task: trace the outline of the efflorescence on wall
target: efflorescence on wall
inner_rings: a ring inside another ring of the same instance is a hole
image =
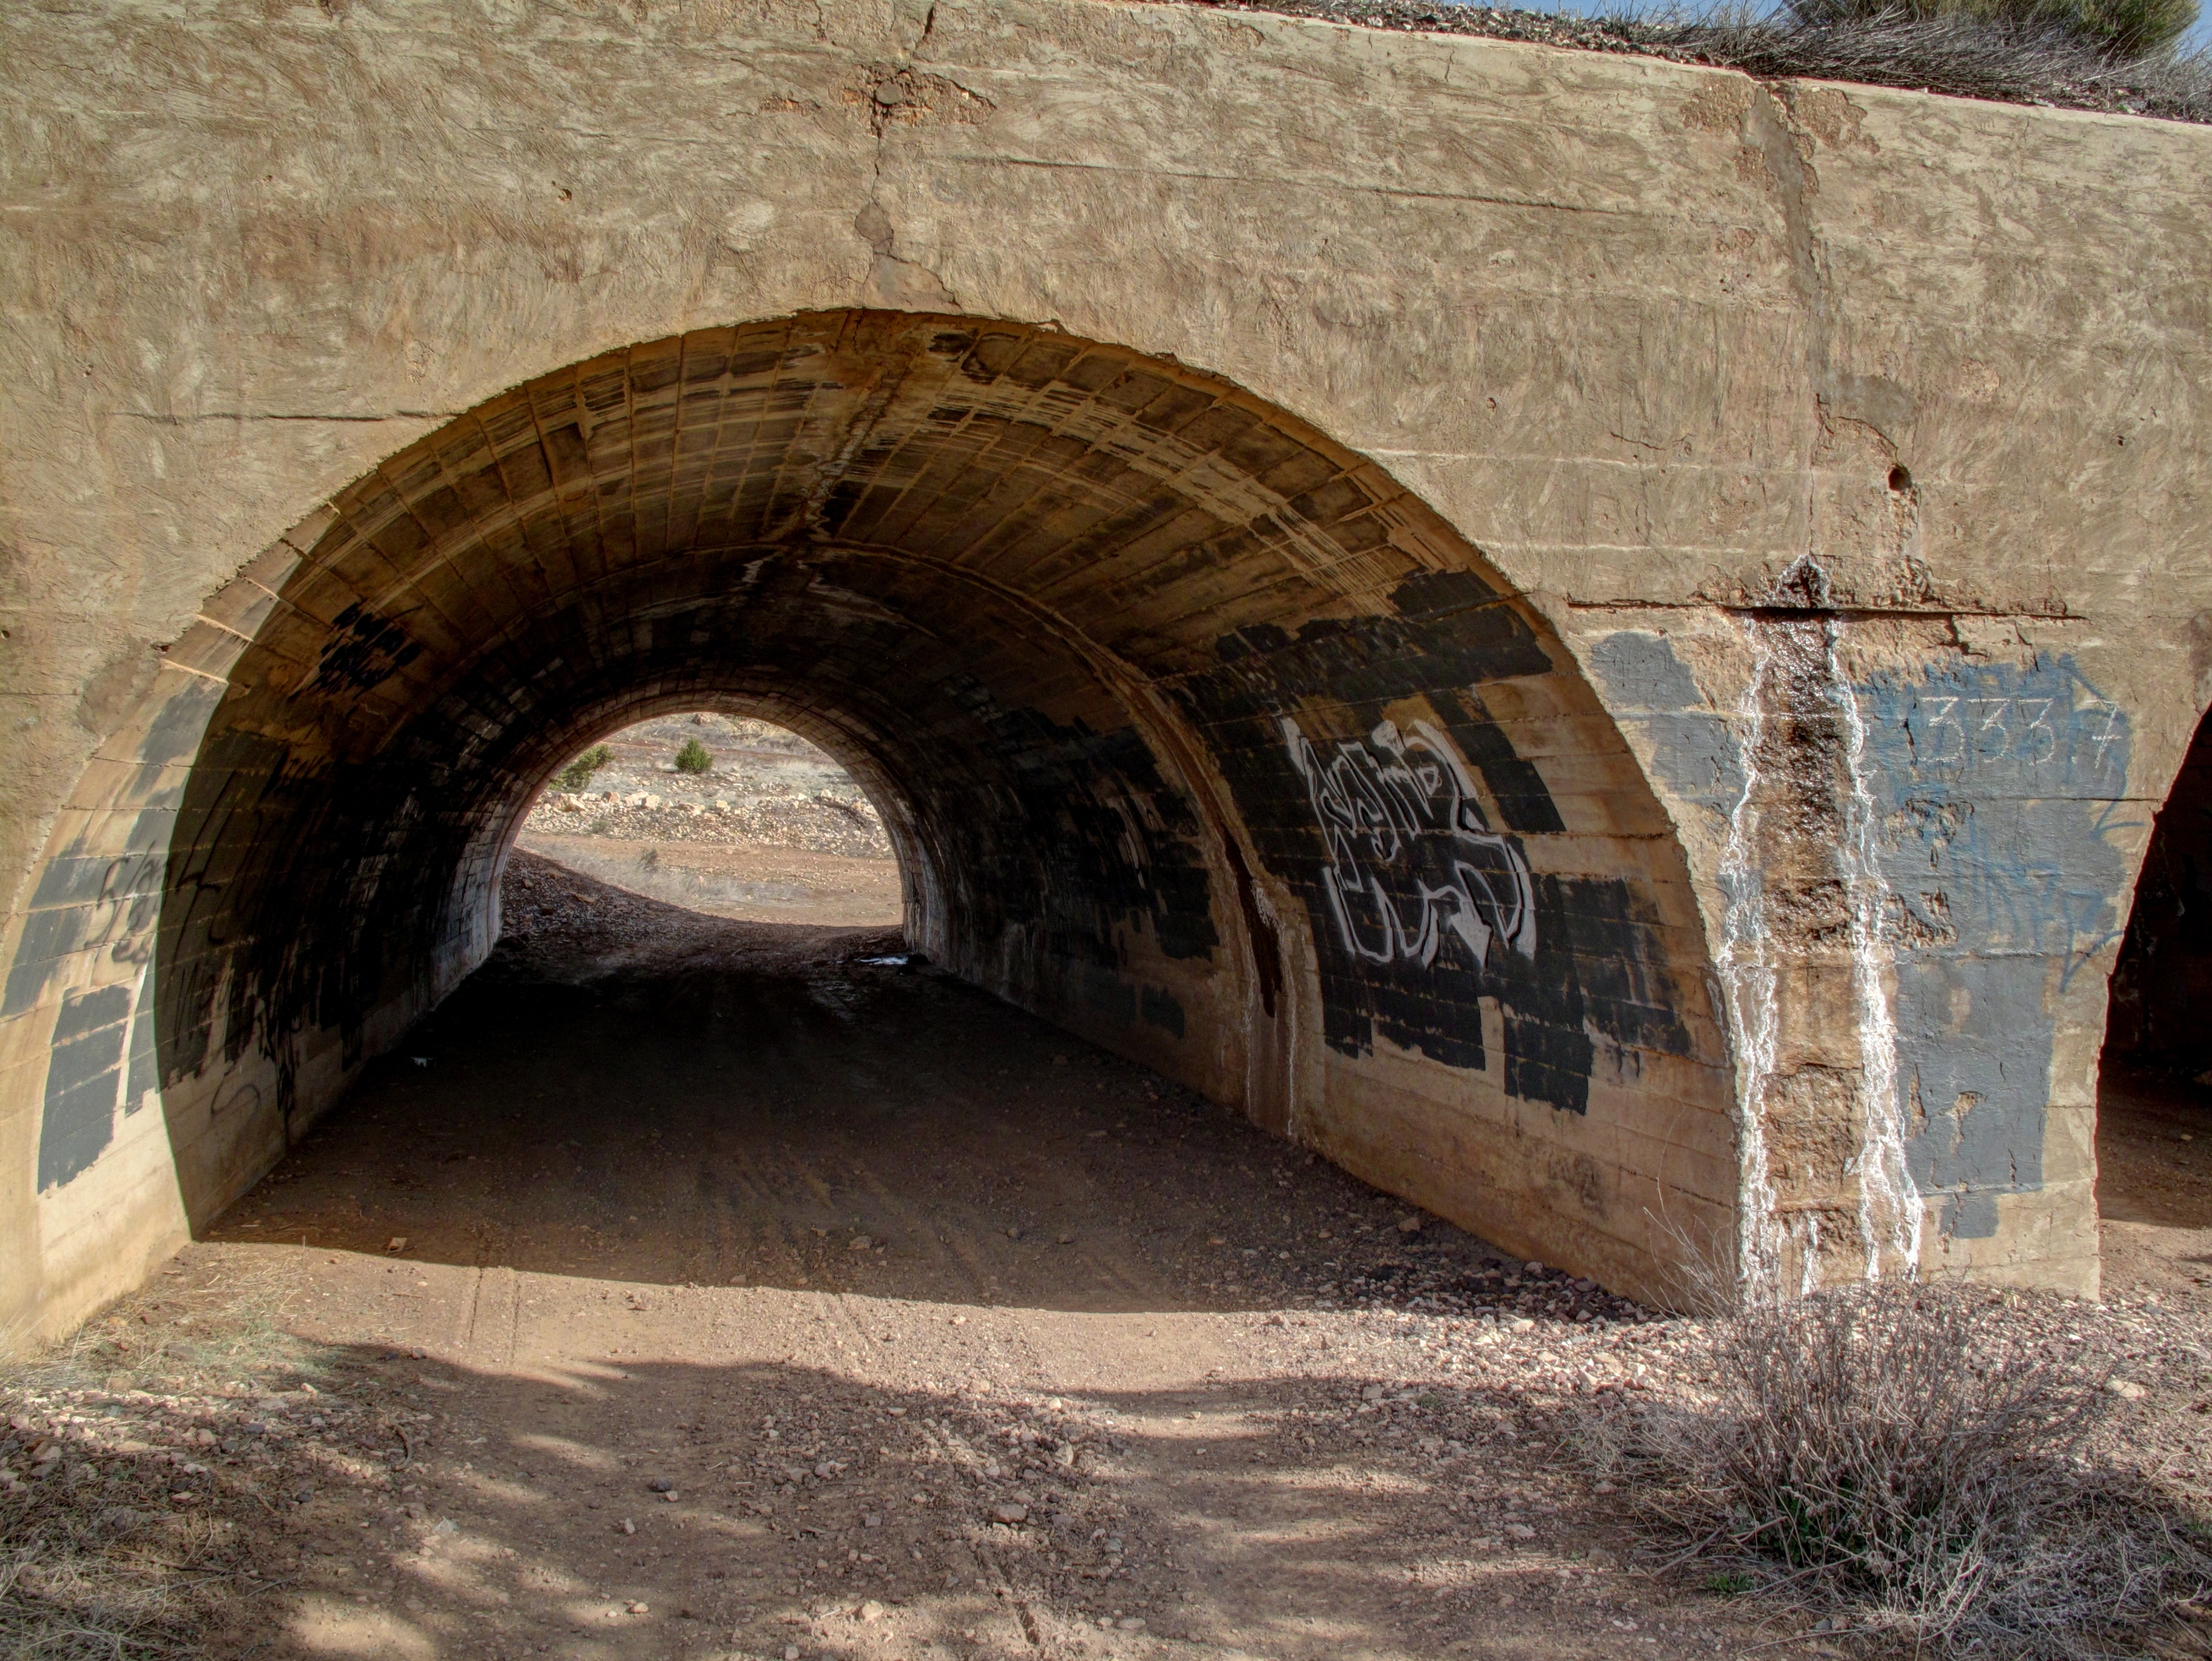
[[[2007,663],[1948,658],[1853,675],[1853,624],[1808,596],[1735,619],[1746,670],[1740,700],[1723,713],[1660,634],[1626,630],[1604,639],[1593,654],[1601,677],[1649,742],[1656,770],[1687,809],[1716,821],[1721,973],[1736,1043],[1740,1153],[1747,1195],[1740,1248],[1745,1272],[1803,1287],[1840,1274],[1927,1273],[1964,1243],[1993,1237],[2004,1203],[2041,1194],[2064,997],[2116,940],[2126,871],[2128,718],[2063,653]]]

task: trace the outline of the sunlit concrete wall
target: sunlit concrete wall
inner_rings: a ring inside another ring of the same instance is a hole
[[[1438,961],[1328,973],[1380,948],[1337,903],[1360,879],[1324,832],[1330,763],[1376,735],[1314,723],[1304,825],[1226,737],[1188,769],[1286,942],[1291,1017],[1191,1075],[1379,1182],[1547,1258],[1662,1290],[1672,1240],[1729,1236],[1741,1263],[1802,1283],[1875,1264],[2087,1288],[2096,1277],[2091,1119],[2106,984],[2149,821],[2209,694],[2205,417],[2211,136],[2196,128],[1744,78],[1653,62],[1097,1],[811,8],[100,7],[5,16],[0,545],[8,778],[0,839],[13,882],[0,1047],[0,1246],[16,1334],[63,1330],[264,1168],[296,1125],[489,946],[484,911],[455,912],[430,970],[356,1020],[164,1076],[152,973],[191,784],[245,657],[362,481],[513,386],[644,341],[846,307],[1034,324],[1195,372],[1297,424],[1443,528],[1382,539],[1413,565],[1489,573],[1581,707],[1512,702],[1527,676],[1469,672],[1547,797],[1574,803],[1573,846],[1607,851],[1583,876],[1685,896],[1651,999],[1683,1035],[1644,1046],[1587,1024],[1585,1080],[1633,1107],[1583,1116],[1504,1066],[1505,1006],[1473,1067],[1465,1022],[1392,1017]],[[1202,684],[1251,732],[1301,694],[1242,687],[1226,619],[1211,659],[1164,676],[1169,717],[1203,732]],[[1389,584],[1366,573],[1309,621],[1401,618]],[[1647,1055],[1698,1076],[1647,1088]]]

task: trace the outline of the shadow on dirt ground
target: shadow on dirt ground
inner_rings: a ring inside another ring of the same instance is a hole
[[[1637,1496],[1601,1478],[1580,1440],[1594,1414],[1646,1399],[1701,1400],[1698,1333],[1408,1209],[1215,1106],[954,981],[906,962],[896,934],[732,922],[672,908],[517,852],[506,894],[510,931],[490,961],[201,1241],[54,1355],[0,1380],[0,1646],[33,1633],[52,1655],[848,1661],[1644,1657],[1872,1655],[1780,1603],[1738,1597],[1632,1527]],[[2102,1357],[2127,1389],[2128,1458],[2146,1480],[2205,1500],[2200,1431],[2212,1406],[2205,1288],[2183,1271],[2204,1215],[2141,1175],[2170,1152],[2116,1114],[2105,1154],[2107,1234],[2142,1228],[2171,1288],[2094,1305],[1992,1294],[2035,1337]]]
[[[2100,1073],[2097,1142],[2105,1288],[2108,1295],[2159,1295],[2212,1307],[2212,1085],[2126,1065],[2109,1056]]]
[[[144,1391],[104,1419],[100,1393],[58,1392],[89,1409],[27,1494],[64,1496],[95,1545],[105,1531],[190,1564],[167,1612],[196,1646],[168,1652],[227,1656],[659,1657],[1200,1656],[1634,1656],[1712,1653],[1761,1635],[1746,1608],[1622,1573],[1628,1537],[1559,1452],[1568,1404],[1511,1385],[1410,1387],[1394,1376],[1201,1377],[1159,1391],[924,1391],[804,1361],[537,1363],[502,1371],[350,1344],[307,1344],[252,1383],[165,1378],[149,1447]]]
[[[1385,1284],[1473,1306],[1632,1318],[1596,1288],[1528,1272],[1447,1223],[1424,1217],[1227,1111],[949,977],[908,965],[897,934],[729,921],[670,907],[516,853],[511,883],[570,895],[560,913],[540,898],[489,962],[361,1083],[253,1194],[207,1232],[211,1241],[286,1240],[374,1253],[402,1237],[408,1259],[654,1284],[775,1287],[921,1301],[1002,1303],[1087,1312],[1272,1308],[1290,1298],[1349,1300]]]

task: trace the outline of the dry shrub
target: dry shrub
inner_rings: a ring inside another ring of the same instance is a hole
[[[1923,22],[1941,18],[1961,18],[1996,28],[2061,36],[2112,59],[2130,60],[2167,55],[2195,24],[2199,14],[2198,0],[1784,0],[1787,15],[1808,28],[1885,20]]]
[[[2198,122],[2212,121],[2212,52],[2130,49],[2129,42],[2186,29],[2196,15],[2193,0],[2178,7],[2156,0],[2104,6],[1983,5],[1973,0],[1808,0],[1767,12],[1738,0],[1723,0],[1695,9],[1665,6],[1609,20],[1626,41],[1773,78],[1814,77],[1924,90],[1971,98],[2106,109]]]
[[[2212,1561],[2157,1495],[2098,1455],[2097,1434],[2117,1403],[2096,1375],[2059,1347],[2014,1341],[1984,1291],[1876,1283],[1836,1289],[1797,1300],[1758,1300],[1709,1327],[1705,1391],[1593,1427],[1592,1447],[1637,1470],[1647,1516],[1725,1585],[1784,1591],[1796,1604],[1891,1634],[1932,1653],[2061,1656],[2097,1652],[2212,1587]]]
[[[2179,40],[2196,13],[2196,0],[1619,0],[1619,10],[1600,16],[1417,0],[1213,0],[1213,3],[1375,27],[1484,35],[1595,52],[1638,54],[1741,70],[1762,79],[1820,78],[1994,100],[2212,123],[2212,47],[2189,52],[2158,43]]]

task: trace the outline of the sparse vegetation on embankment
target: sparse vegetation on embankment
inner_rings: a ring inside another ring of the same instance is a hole
[[[1760,1299],[1711,1323],[1688,1347],[1678,1391],[1615,1402],[1591,1416],[1587,1445],[1601,1472],[1628,1486],[1657,1552],[1702,1571],[1708,1588],[1724,1596],[1757,1595],[1826,1632],[1850,1632],[1924,1655],[2048,1658],[2142,1652],[2143,1644],[2212,1620],[2212,1511],[2185,1452],[2170,1460],[2144,1403],[2146,1363],[2179,1360],[2203,1383],[2206,1357],[2200,1344],[2107,1346],[2088,1343],[2067,1304],[1961,1285],[1850,1285],[1800,1300]]]
[[[1197,0],[1209,9],[1312,17],[1377,28],[1468,34],[1739,70],[1762,79],[1832,80],[1990,100],[2145,116],[2197,123],[2212,122],[2212,52],[2136,51],[2127,43],[2141,38],[2178,38],[2196,15],[2187,0],[2179,22],[2155,0],[2134,0],[2077,24],[2067,19],[2096,9],[2019,5],[2001,15],[1994,6],[1881,3],[1883,0],[1850,0],[1766,10],[1732,5],[1587,18],[1548,12],[1411,0]]]

